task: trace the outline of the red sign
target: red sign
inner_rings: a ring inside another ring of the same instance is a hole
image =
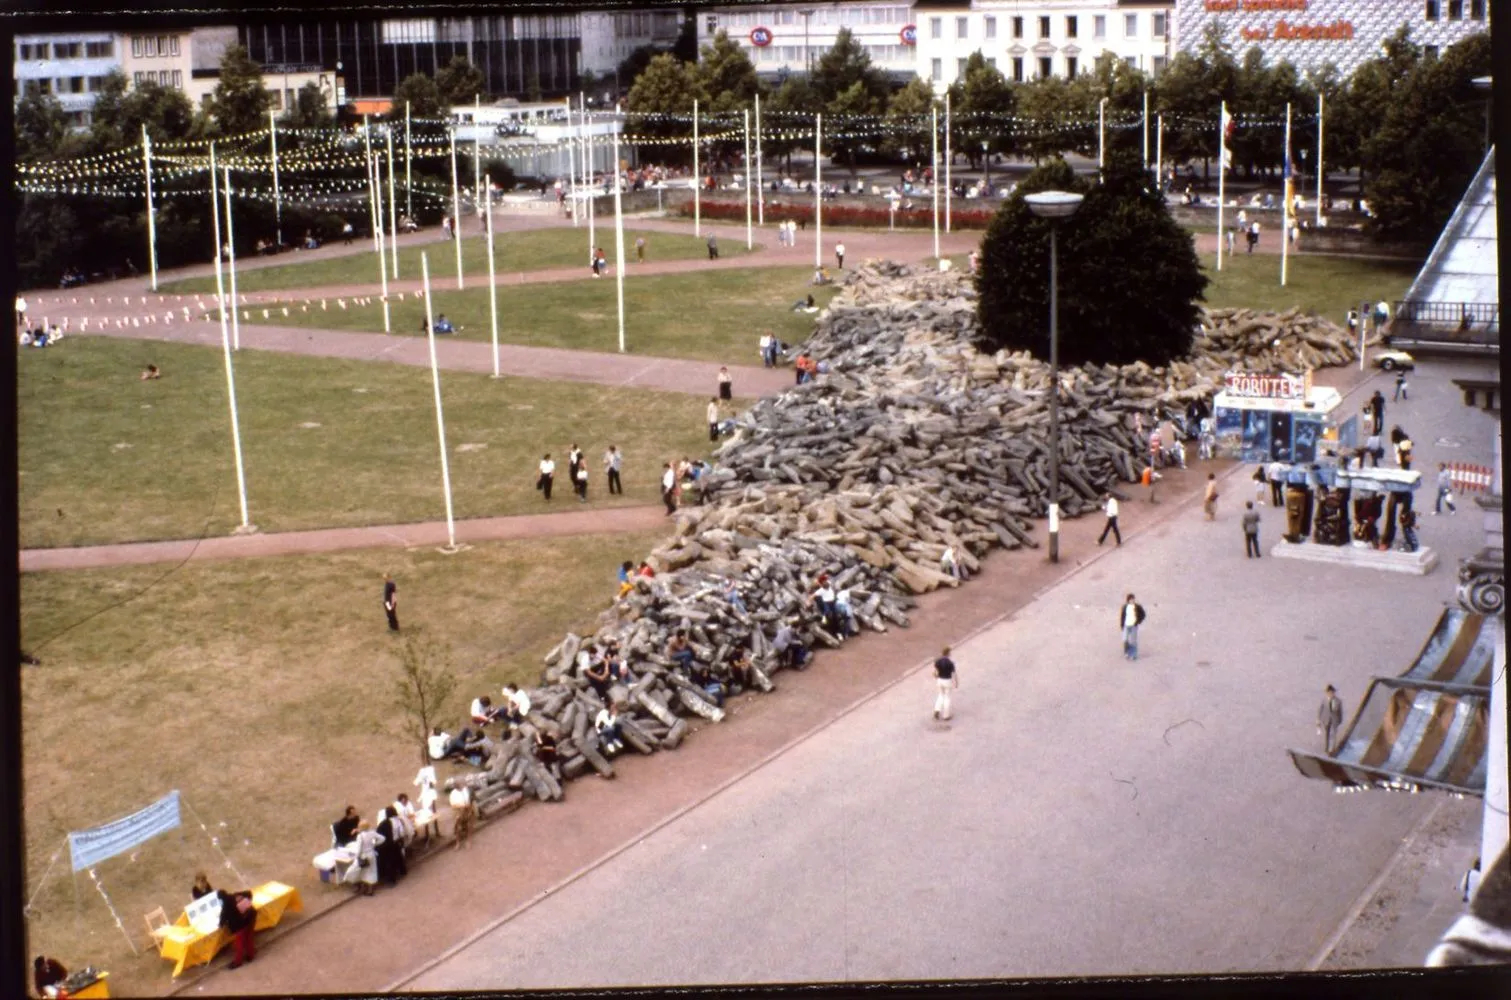
[[[749,39],[754,46],[759,47],[765,47],[771,44],[773,40],[773,35],[770,29],[763,26],[757,26],[750,31],[749,35]]]
[[[1277,375],[1246,372],[1230,372],[1224,375],[1224,388],[1228,394],[1237,397],[1304,400],[1307,396],[1308,380],[1305,376],[1282,374]]]
[[[902,44],[911,46],[916,44],[917,32],[917,28],[916,24],[907,24],[900,30],[899,35]]]

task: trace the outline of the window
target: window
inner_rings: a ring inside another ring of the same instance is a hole
[[[960,57],[957,61],[957,80],[964,80],[966,76],[968,59]]]
[[[142,57],[143,53],[143,39],[138,36],[133,36],[131,40],[132,46],[132,53],[133,57],[138,58]]]
[[[76,59],[81,57],[82,53],[82,47],[81,43],[75,42],[70,43],[55,43],[53,47],[53,57],[56,59]]]
[[[174,36],[170,38],[170,48],[172,56],[180,56],[180,44],[178,36]]]
[[[86,42],[86,56],[90,58],[111,58],[114,54],[114,46],[113,41]]]
[[[1168,33],[1167,28],[1167,14],[1163,12],[1156,12],[1152,14],[1152,36],[1157,39],[1166,37]]]
[[[986,62],[989,67],[994,70],[997,69],[997,61],[995,57],[987,57]]]
[[[1066,75],[1067,79],[1073,79],[1077,76],[1078,61],[1076,57],[1066,57]]]
[[[201,95],[201,106],[204,111],[209,111],[211,107],[213,98],[213,93],[206,93]]]
[[[1039,67],[1039,78],[1049,78],[1052,72],[1051,57],[1041,57],[1038,59]]]
[[[171,85],[171,71],[165,70],[158,72],[158,81],[159,85],[165,88]]]
[[[45,56],[37,54],[37,49],[46,47],[27,43],[23,43],[18,46],[18,60],[22,61],[26,61],[45,58]]]
[[[169,36],[158,36],[158,55],[167,57],[171,50],[176,48]]]
[[[1022,57],[1013,57],[1012,61],[1013,75],[1013,80],[1016,84],[1024,82],[1024,61]]]
[[[988,39],[992,39],[996,38],[996,18],[988,16],[984,18],[984,37]]]
[[[1131,55],[1124,57],[1125,64],[1131,69],[1138,69],[1138,57]]]
[[[1447,18],[1451,21],[1457,21],[1462,19],[1463,15],[1463,4],[1462,0],[1449,0]]]
[[[942,39],[942,17],[930,17],[930,39]]]
[[[137,87],[141,86],[145,75],[142,71],[137,71],[133,73],[133,85]]]
[[[1166,57],[1162,56],[1154,56],[1152,60],[1152,66],[1153,72],[1156,76],[1163,72],[1167,65],[1168,61]]]
[[[1051,18],[1048,16],[1041,16],[1038,18],[1039,24],[1039,38],[1047,40],[1050,36],[1050,30]]]
[[[961,39],[965,39],[969,37],[969,33],[968,28],[969,22],[967,17],[956,17],[956,26],[957,38]]]
[[[1434,22],[1439,20],[1440,12],[1439,4],[1438,0],[1426,0],[1425,7],[1425,19]]]
[[[172,73],[172,86],[176,89],[182,89],[183,85],[182,74],[182,70],[174,70]]]
[[[94,76],[86,78],[87,91],[92,93],[101,91],[104,87],[105,77],[101,76]]]
[[[156,57],[158,54],[157,43],[157,39],[151,35],[144,38],[143,47],[143,53],[144,57]]]
[[[1136,38],[1138,34],[1138,14],[1125,14],[1125,37],[1130,38]]]
[[[1066,16],[1066,38],[1077,38],[1078,28],[1078,18],[1075,16]]]
[[[1106,32],[1106,17],[1103,15],[1098,15],[1093,18],[1093,36],[1096,40],[1105,38]]]
[[[942,58],[933,58],[931,61],[931,79],[936,82],[942,81]]]
[[[1484,0],[1471,0],[1470,9],[1470,19],[1480,21],[1485,20],[1485,14],[1486,8]]]
[[[270,107],[274,110],[282,110],[283,106],[282,97],[282,92],[278,90],[269,91],[271,98]]]
[[[1024,36],[1024,18],[1020,16],[1016,16],[1012,18],[1012,36],[1016,39],[1022,39]]]

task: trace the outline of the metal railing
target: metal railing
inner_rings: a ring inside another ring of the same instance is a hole
[[[1398,323],[1412,323],[1422,326],[1449,327],[1462,331],[1498,329],[1498,303],[1447,302],[1411,300],[1396,301],[1393,320]]]

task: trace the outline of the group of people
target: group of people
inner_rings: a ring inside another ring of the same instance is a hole
[[[587,502],[589,477],[586,460],[582,449],[574,442],[568,450],[568,483],[581,503]],[[623,494],[621,473],[623,468],[624,456],[617,446],[611,444],[602,457],[610,495]],[[538,466],[536,489],[541,492],[544,500],[550,502],[557,465],[549,452],[544,454]]]
[[[354,805],[348,805],[341,818],[331,825],[332,847],[346,849],[353,860],[341,877],[344,884],[352,884],[360,895],[372,895],[380,883],[392,887],[408,873],[408,860],[412,850],[440,838],[439,823],[436,809],[438,798],[434,766],[422,767],[414,783],[419,788],[418,801],[412,801],[407,793],[400,793],[388,804],[379,809],[374,820],[365,819]]]

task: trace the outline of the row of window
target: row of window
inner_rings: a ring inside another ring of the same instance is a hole
[[[183,74],[181,70],[164,70],[160,71],[138,71],[133,73],[133,83],[139,87],[145,82],[158,84],[163,87],[170,87],[181,90],[183,86]]]
[[[1024,57],[1012,57],[1010,78],[1013,82],[1022,83],[1026,81],[1025,68],[1026,62]],[[1037,57],[1038,78],[1046,78],[1053,75],[1053,57]],[[1078,57],[1068,56],[1064,58],[1065,78],[1072,79],[1078,75],[1079,67]],[[931,61],[931,79],[935,82],[943,82],[943,59],[934,57]],[[1164,56],[1155,56],[1152,61],[1152,71],[1156,76],[1166,68],[1167,60]],[[956,79],[963,80],[966,74],[967,59],[957,59]],[[1138,56],[1125,56],[1124,61],[1132,69],[1139,69]],[[997,68],[997,59],[989,57],[985,60],[990,67]]]
[[[109,58],[114,57],[114,42],[110,40],[83,42],[55,42],[17,43],[17,61],[45,60],[50,59]]]
[[[754,63],[771,63],[787,65],[795,65],[805,61],[803,45],[771,45],[750,51],[750,55]],[[863,49],[873,63],[882,67],[896,63],[912,63],[915,51],[913,47],[897,44],[893,45],[863,45]],[[828,51],[829,45],[815,42],[808,48],[815,58]]]
[[[175,57],[180,55],[180,38],[176,35],[159,35],[155,36],[131,36],[131,50],[133,58]]]
[[[106,76],[74,76],[65,78],[14,80],[15,93],[19,94],[23,91],[28,94],[38,93],[51,94],[73,94],[96,93],[103,89]]]
[[[1154,11],[1151,15],[1150,37],[1158,40],[1168,36],[1168,14]],[[1139,38],[1139,13],[1123,14],[1124,38]],[[1104,39],[1107,35],[1107,16],[1095,14],[1092,18],[1092,39]],[[970,37],[970,17],[958,15],[955,19],[955,39],[966,39]],[[1079,38],[1079,16],[1070,15],[1064,17],[1065,29],[1064,38]],[[929,21],[930,39],[944,39],[944,17],[934,16]],[[1038,16],[1038,38],[1047,39],[1051,37],[1052,16]],[[1011,20],[1012,37],[1019,40],[1025,37],[1025,17],[1015,15]],[[985,16],[983,20],[984,39],[997,38],[997,17]]]
[[[806,21],[809,26],[836,26],[855,27],[865,25],[905,25],[911,22],[911,9],[905,6],[856,8],[846,6],[837,8],[824,8],[811,11],[809,18],[804,18],[803,11],[790,9],[707,15],[708,34],[714,34],[720,26],[728,29],[747,31],[757,26],[800,25]]]
[[[1461,0],[1447,0],[1446,20],[1456,21],[1465,20],[1465,3]],[[1487,6],[1485,0],[1470,0],[1468,7],[1468,20],[1485,21]],[[1438,0],[1425,0],[1425,20],[1436,22],[1443,18],[1442,3]]]

